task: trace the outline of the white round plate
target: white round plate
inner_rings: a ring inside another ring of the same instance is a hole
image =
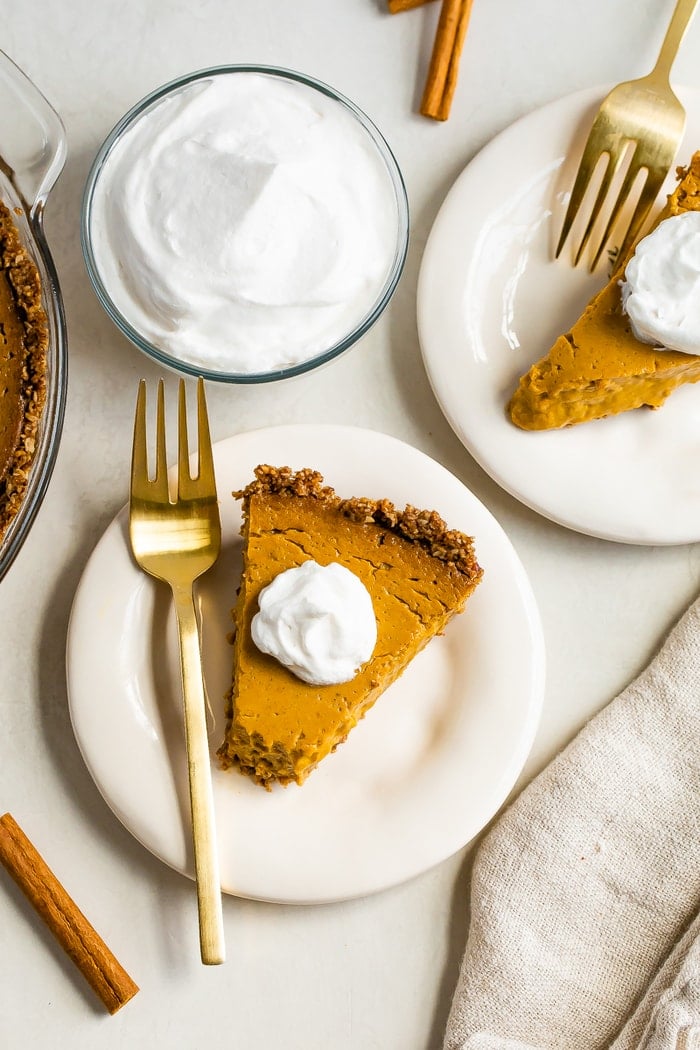
[[[676,544],[700,540],[700,387],[682,387],[657,411],[642,409],[557,431],[525,432],[512,425],[504,410],[519,377],[549,349],[557,335],[569,329],[589,298],[606,280],[604,264],[591,276],[585,267],[573,268],[567,251],[555,262],[553,254],[583,143],[605,90],[596,88],[568,96],[526,116],[499,135],[472,160],[451,189],[438,214],[426,246],[418,287],[418,328],[425,365],[437,399],[457,435],[486,472],[517,499],[555,522],[597,537],[638,544]],[[677,156],[685,165],[700,144],[700,92],[678,91],[688,114],[686,134]],[[670,175],[663,193],[669,193],[676,181]]]
[[[223,555],[199,585],[205,679],[213,716],[210,739],[222,882],[225,892],[269,901],[303,903],[344,899],[384,889],[428,869],[465,845],[493,816],[513,786],[531,746],[543,700],[544,648],[538,613],[526,575],[506,535],[485,507],[448,471],[416,449],[380,433],[345,427],[307,425],[272,428],[235,436],[214,446],[223,535]],[[231,677],[230,616],[240,575],[240,505],[227,494],[248,484],[256,465],[265,462],[299,468],[313,464],[342,495],[363,495],[438,509],[451,526],[473,534],[485,577],[463,613],[419,655],[336,752],[323,761],[303,786],[276,787],[269,793],[235,771],[220,771],[215,755],[224,733],[224,699]],[[193,872],[176,633],[168,590],[138,570],[130,555],[125,509],[108,528],[90,558],[75,597],[68,636],[67,663],[71,718],[81,752],[101,793],[118,818],[155,855],[184,874]]]

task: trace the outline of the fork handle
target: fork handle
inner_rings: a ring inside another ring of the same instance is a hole
[[[698,0],[678,0],[669,25],[655,66],[652,73],[668,77],[678,50],[697,5]]]
[[[201,959],[204,964],[219,964],[225,962],[225,952],[220,881],[215,829],[215,820],[206,719],[206,706],[198,625],[191,586],[174,586],[173,592],[179,635],[183,692],[185,729],[198,907]]]

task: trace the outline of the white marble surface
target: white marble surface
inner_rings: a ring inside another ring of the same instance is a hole
[[[114,1019],[107,1016],[47,936],[9,880],[0,876],[0,1045],[4,1049],[126,1047],[286,1046],[291,1050],[438,1050],[467,929],[468,853],[464,852],[410,883],[367,899],[323,907],[279,907],[227,898],[224,903],[229,962],[209,970],[198,963],[196,917],[191,883],[154,860],[121,826],[98,795],[78,753],[68,718],[64,669],[65,632],[73,593],[91,548],[127,495],[127,465],[136,381],[158,371],[117,333],[101,310],[89,286],[79,250],[79,205],[88,166],[108,128],[143,94],[177,74],[224,61],[279,63],[327,80],[362,106],[385,132],[403,169],[412,207],[412,240],[407,268],[390,309],[359,347],[315,376],[258,389],[209,387],[209,402],[215,438],[277,422],[336,421],[382,429],[417,446],[446,465],[486,503],[507,530],[531,577],[543,619],[550,665],[543,721],[522,781],[529,777],[645,663],[657,643],[699,588],[699,548],[636,548],[594,540],[556,527],[516,503],[483,474],[454,437],[430,391],[420,359],[415,324],[415,286],[422,248],[443,195],[467,161],[496,132],[530,109],[577,88],[640,75],[650,67],[672,7],[671,0],[592,0],[584,5],[556,0],[476,0],[452,116],[443,126],[415,115],[437,13],[437,5],[390,18],[382,1],[172,0],[11,4],[1,0],[2,46],[47,95],[66,121],[69,161],[47,208],[46,228],[62,282],[69,326],[70,376],[66,425],[54,479],[30,537],[0,589],[0,713],[0,811],[10,810],[27,830],[143,989]],[[690,31],[675,70],[675,81],[700,87],[700,18]]]

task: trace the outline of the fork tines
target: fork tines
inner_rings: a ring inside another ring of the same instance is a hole
[[[579,167],[556,250],[555,257],[559,256],[569,235],[600,162],[606,161],[602,176],[583,234],[574,252],[574,265],[578,265],[587,249],[592,248],[590,271],[594,270],[624,212],[630,211],[627,228],[617,253],[617,258],[623,258],[637,237],[650,210],[660,191],[668,169],[665,165],[654,164],[650,158],[644,163],[639,143],[629,140],[621,143],[619,134],[611,132],[604,138],[597,134],[594,126]],[[621,183],[615,195],[615,199],[602,231],[597,234],[597,244],[592,243],[592,237],[616,181]],[[642,184],[635,204],[633,204],[633,190]]]
[[[587,140],[555,255],[559,255],[578,215],[599,161],[605,158],[606,166],[583,236],[575,253],[574,266],[579,261],[596,228],[603,223],[603,210],[606,199],[615,199],[594,253],[590,270],[594,268],[613,233],[625,218],[628,224],[617,255],[618,261],[624,259],[635,241],[673,163],[685,129],[685,110],[670,86],[669,74],[677,52],[699,0],[677,0],[655,65],[649,74],[636,80],[624,81],[613,88],[602,101]],[[635,189],[643,177],[639,195],[635,202]]]
[[[145,498],[146,494],[163,499],[168,492],[168,483],[164,394],[164,380],[160,378],[157,386],[156,409],[155,470],[151,478],[148,468],[146,408],[147,410],[147,384],[143,378],[139,384],[135,416],[131,471],[131,490],[136,497]],[[205,492],[214,488],[214,468],[204,383],[200,376],[197,385],[197,467],[194,476],[190,473],[189,466],[190,453],[189,448],[185,381],[180,378],[178,396],[178,485],[177,496],[182,499],[195,498]]]
[[[181,498],[193,498],[214,488],[214,468],[209,425],[203,380],[200,376],[197,385],[197,453],[198,457],[197,472],[193,477],[189,470],[189,453],[185,383],[181,378],[179,384],[178,407],[178,493]]]

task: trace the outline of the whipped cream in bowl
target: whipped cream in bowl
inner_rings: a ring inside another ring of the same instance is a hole
[[[294,72],[266,66],[229,66],[200,71],[161,87],[130,110],[107,137],[94,162],[85,189],[82,218],[83,251],[91,281],[107,313],[130,340],[161,363],[180,372],[228,382],[261,382],[303,373],[338,356],[366,332],[386,308],[402,272],[408,244],[408,211],[405,187],[393,154],[377,128],[354,104],[324,84]]]

